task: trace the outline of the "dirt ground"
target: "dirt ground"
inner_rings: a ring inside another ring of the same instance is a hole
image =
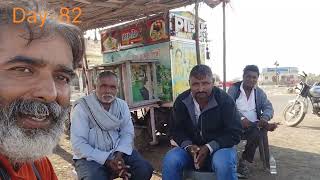
[[[277,162],[277,175],[272,175],[268,172],[263,170],[258,151],[256,154],[256,160],[250,167],[250,180],[320,180],[320,141],[318,137],[320,137],[320,118],[309,113],[301,124],[294,128],[282,125],[274,132],[269,133],[270,152],[275,158]],[[60,143],[50,157],[59,179],[66,180],[73,179],[72,174],[73,167],[72,164],[72,154],[69,137],[65,135],[61,139]],[[159,145],[145,147],[140,151],[146,159],[148,159],[153,165],[156,170],[152,180],[161,180],[161,161],[164,155],[170,148],[167,140],[164,138],[160,140]],[[288,100],[294,96],[286,94],[285,88],[266,88],[267,93],[273,104],[275,109],[275,116],[272,121],[278,122],[282,121],[281,113]]]

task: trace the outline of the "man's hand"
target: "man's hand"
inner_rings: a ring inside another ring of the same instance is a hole
[[[122,169],[125,167],[125,163],[123,157],[123,153],[119,152],[115,152],[115,156],[114,161],[116,161],[117,167],[120,171]]]
[[[126,165],[122,156],[122,153],[120,152],[116,152],[115,154],[115,158],[111,160],[107,160],[105,164],[112,172],[116,177],[120,177],[124,179],[129,179],[131,176],[131,174],[126,171],[131,167]]]
[[[104,166],[110,169],[113,174],[115,174],[119,171],[117,163],[114,159],[110,160],[106,160],[106,163],[105,161]]]
[[[187,150],[193,158],[194,164],[196,169],[198,169],[197,165],[198,165],[197,157],[200,150],[200,147],[196,145],[192,145],[188,147]]]
[[[117,162],[118,170],[119,168],[118,177],[124,178],[122,179],[127,180],[131,177],[131,175],[128,171],[128,168],[129,170],[130,166],[126,165],[124,160],[123,157],[123,153],[121,152],[116,152],[115,155],[115,159],[113,159]]]
[[[274,131],[278,126],[279,125],[281,124],[278,122],[275,123],[269,123],[267,127],[267,130],[270,131]]]
[[[241,120],[242,127],[245,129],[249,128],[250,126],[250,121],[246,118],[245,118]]]
[[[197,155],[197,154],[200,150],[200,147],[196,145],[190,145],[187,149],[187,150],[192,156]]]
[[[258,123],[258,127],[261,128],[267,128],[268,126],[268,121],[264,119],[260,119]]]
[[[209,148],[205,145],[204,145],[200,147],[200,150],[197,156],[197,163],[196,167],[195,165],[196,169],[200,169],[203,165],[207,157],[210,153],[210,152]]]
[[[127,173],[127,169],[130,168],[128,167],[125,169],[123,169],[119,172],[118,177],[122,178],[124,180],[129,180],[131,177],[131,175],[128,171]]]

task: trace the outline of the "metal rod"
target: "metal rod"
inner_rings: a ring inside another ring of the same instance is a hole
[[[200,53],[199,35],[199,17],[198,12],[199,6],[199,2],[200,1],[196,0],[195,5],[195,34],[196,50],[197,64],[201,64]]]
[[[222,5],[223,9],[223,90],[226,91],[226,20],[225,9],[226,3],[227,2],[223,1],[223,7]]]
[[[88,68],[89,70],[88,65],[87,55],[85,52],[83,59],[83,65],[82,67],[84,75],[86,88],[87,92],[85,93],[89,94],[91,91],[92,90],[89,82],[91,79],[89,79],[89,75]]]
[[[154,107],[151,107],[150,110],[150,119],[151,123],[152,137],[152,142],[150,142],[151,145],[155,145],[158,144],[157,138],[156,135],[156,125],[154,113]]]

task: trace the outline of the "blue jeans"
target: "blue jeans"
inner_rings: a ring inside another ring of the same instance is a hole
[[[84,159],[78,159],[80,160],[75,160],[75,169],[77,173],[78,177],[79,180],[111,180],[110,178],[111,174],[110,170],[104,166],[94,161],[88,161]],[[131,155],[124,155],[123,158],[126,164],[130,166],[129,172],[133,176],[129,179],[136,180],[148,180],[152,177],[153,169],[153,168],[150,163],[142,158],[142,156],[136,151],[134,149]]]
[[[237,154],[235,148],[225,148],[217,151],[206,159],[205,165],[204,169],[208,169],[216,173],[217,180],[237,180],[236,168],[236,164],[237,160],[236,155]],[[189,153],[186,150],[179,147],[176,147],[168,152],[165,156],[162,165],[162,180],[182,180],[183,170],[186,169],[194,169],[193,159]]]

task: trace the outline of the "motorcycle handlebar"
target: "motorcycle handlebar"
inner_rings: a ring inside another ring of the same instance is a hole
[[[306,76],[307,78],[307,75],[303,70],[302,72],[305,78]]]

